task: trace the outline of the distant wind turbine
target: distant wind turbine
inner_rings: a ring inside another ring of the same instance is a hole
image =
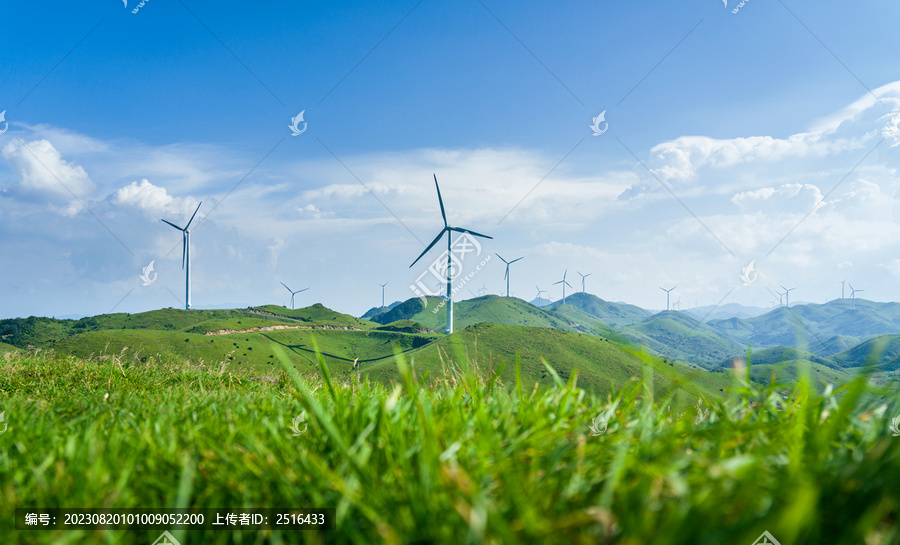
[[[310,288],[305,288],[300,290],[294,291],[285,284],[282,281],[281,283],[291,294],[291,309],[294,310],[294,298],[296,294],[303,292],[309,289]]]
[[[509,284],[509,269],[511,264],[523,259],[523,257],[518,258],[511,261],[507,261],[498,254],[496,254],[506,265],[505,278],[507,285],[507,297],[511,296],[510,295]]]
[[[567,271],[566,269],[564,272],[563,280],[559,281],[552,284],[555,285],[562,284],[563,296],[563,303],[561,304],[565,304],[566,295],[565,294],[565,287],[568,286],[571,288],[573,287],[566,281]]]
[[[434,179],[438,196],[440,208],[444,224],[444,228],[409,267],[411,268],[433,247],[439,242],[445,233],[447,234],[447,280],[446,287],[447,293],[446,297],[447,301],[447,326],[446,333],[450,335],[453,331],[453,312],[452,287],[452,265],[451,261],[452,253],[452,243],[450,232],[453,231],[489,239],[494,238],[466,229],[449,226],[441,196],[437,179],[435,174]]]
[[[380,285],[382,288],[382,303],[381,308],[385,308],[385,287],[390,281],[389,279],[389,281],[385,283]]]
[[[576,271],[582,278],[582,293],[585,293],[585,278],[592,275],[592,273],[589,273],[586,275]]]
[[[791,288],[789,289],[783,286],[781,286],[785,291],[785,306],[789,308],[789,292],[797,288]]]
[[[200,208],[202,200],[184,228],[173,223],[163,219],[161,221],[183,232],[183,260],[182,265],[185,272],[186,283],[185,300],[185,310],[191,310],[191,287],[190,264],[190,232],[189,227]]]
[[[846,283],[846,279],[840,282],[842,285],[842,292],[841,299],[843,300],[845,297],[844,292],[845,294],[844,285]]]
[[[661,290],[666,292],[667,294],[667,306],[666,310],[668,311],[670,308],[669,302],[670,292],[677,288],[677,286],[667,290],[661,287],[660,288]]]
[[[539,299],[541,298],[541,294],[544,293],[549,295],[549,294],[546,290],[542,290],[538,287],[540,286],[535,285],[535,286],[537,290],[537,294],[536,298]]]
[[[854,289],[852,285],[848,283],[849,286],[851,290],[851,294],[850,299],[851,299],[853,303],[853,307],[855,310],[855,293],[858,292],[862,292],[865,290],[859,289]]]

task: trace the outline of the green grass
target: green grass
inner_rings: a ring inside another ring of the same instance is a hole
[[[896,393],[864,392],[864,379],[820,396],[802,378],[786,400],[776,390],[735,380],[726,400],[705,399],[684,410],[672,410],[651,381],[634,382],[599,399],[578,388],[575,375],[544,390],[481,371],[464,360],[448,362],[446,373],[423,382],[418,367],[399,363],[400,380],[389,386],[354,379],[331,381],[323,360],[314,376],[283,363],[277,385],[249,382],[244,371],[190,363],[118,365],[113,357],[89,360],[40,352],[0,358],[0,393],[9,428],[0,438],[0,528],[10,528],[15,506],[126,507],[243,507],[280,506],[337,508],[337,530],[328,535],[327,543],[558,543],[750,544],[766,529],[784,544],[827,544],[895,543],[900,537],[900,439],[889,436],[887,422],[899,409]],[[6,543],[150,543],[160,532],[93,531],[5,533]],[[314,533],[174,532],[181,543],[319,543]],[[309,429],[295,438],[286,427],[301,410],[308,413]],[[607,433],[593,437],[588,425],[600,413],[608,419]]]

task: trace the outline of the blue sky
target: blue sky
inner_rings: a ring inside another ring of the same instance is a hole
[[[533,2],[396,2],[377,8],[365,3],[147,1],[135,14],[136,0],[2,5],[5,62],[0,63],[0,109],[9,125],[0,142],[0,316],[86,315],[115,311],[134,312],[181,304],[180,235],[158,219],[182,223],[202,200],[192,242],[194,307],[242,306],[289,301],[281,282],[312,289],[298,296],[298,306],[317,302],[354,315],[380,303],[380,284],[389,280],[387,299],[405,299],[438,250],[411,269],[407,267],[441,227],[431,173],[437,173],[451,222],[492,235],[479,259],[463,261],[467,272],[492,253],[526,258],[513,266],[511,290],[527,299],[559,280],[564,269],[592,273],[586,288],[602,297],[660,309],[665,284],[684,308],[723,301],[770,306],[777,286],[797,287],[790,300],[820,302],[839,296],[844,278],[874,300],[895,300],[900,272],[900,227],[897,220],[900,90],[897,2],[773,1],[721,2],[575,2],[562,6]],[[504,289],[502,262],[493,259],[458,294],[482,285],[495,294]],[[605,109],[608,131],[592,137],[591,119]],[[294,138],[287,125],[303,109],[307,130]],[[152,259],[158,280],[146,287],[138,276]],[[756,280],[746,287],[739,275],[752,260]]]

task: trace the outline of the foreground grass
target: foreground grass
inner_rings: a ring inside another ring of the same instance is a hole
[[[0,354],[0,405],[10,429],[0,436],[0,535],[5,543],[151,543],[160,532],[125,531],[17,532],[12,529],[14,507],[337,507],[337,530],[324,537],[328,543],[499,543],[747,544],[767,530],[783,544],[883,544],[900,542],[900,437],[892,437],[887,425],[900,411],[898,397],[864,391],[865,379],[818,396],[803,377],[786,400],[783,384],[761,388],[738,379],[728,401],[708,400],[683,412],[669,409],[670,399],[655,399],[652,375],[603,399],[592,398],[576,387],[576,376],[541,391],[449,363],[441,377],[420,378],[400,360],[400,381],[390,386],[353,380],[332,382],[324,365],[316,376],[299,376],[291,366],[281,367],[276,384],[249,381],[247,371],[192,363],[120,365],[114,357],[88,360],[40,353]],[[172,533],[183,543],[319,543],[322,536],[307,532],[192,532]],[[304,436],[293,437],[287,426],[303,410],[310,424]],[[598,414],[609,423],[606,433],[593,437],[589,425]]]

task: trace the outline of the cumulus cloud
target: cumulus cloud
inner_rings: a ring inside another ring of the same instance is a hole
[[[96,186],[83,167],[63,159],[60,153],[49,140],[42,139],[25,143],[17,138],[3,147],[2,154],[10,168],[18,176],[18,181],[11,189],[11,193],[19,197],[32,200],[47,199],[51,205],[65,204],[67,206],[59,211],[71,216],[80,209],[79,199],[87,199],[95,193]]]
[[[142,179],[140,183],[134,182],[117,190],[113,195],[112,199],[116,204],[136,207],[155,215],[165,214],[180,215],[192,213],[198,204],[196,199],[192,197],[175,197],[169,194],[165,188],[154,185],[146,179]]]

